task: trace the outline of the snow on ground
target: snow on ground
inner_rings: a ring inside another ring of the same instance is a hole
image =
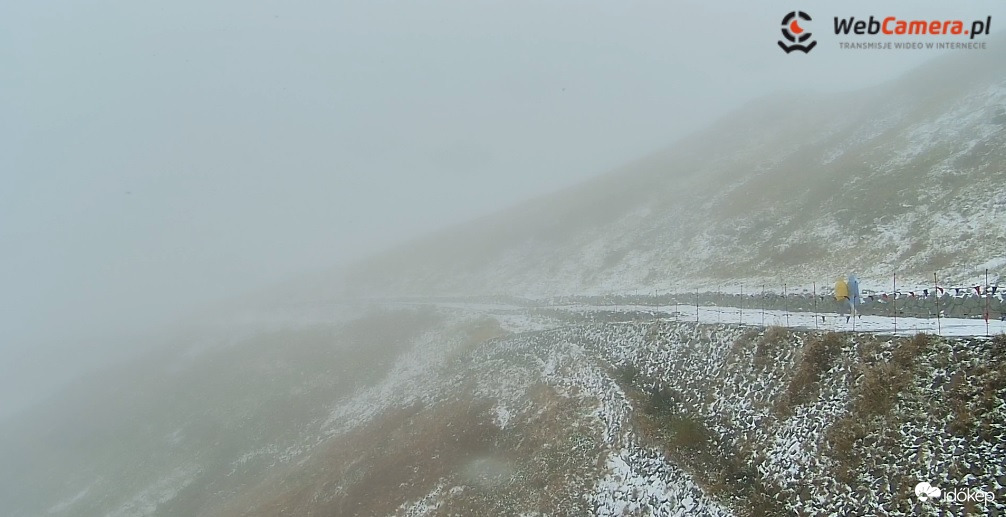
[[[734,515],[730,511],[708,497],[688,475],[662,458],[656,451],[636,448],[611,452],[605,462],[606,474],[598,480],[595,492],[591,497],[595,506],[595,515],[611,516],[634,515],[655,515],[681,517],[697,515],[707,516]]]
[[[633,428],[631,403],[621,388],[612,378],[604,362],[599,362],[578,327],[563,327],[534,334],[510,336],[491,347],[480,348],[473,363],[477,375],[485,381],[475,384],[473,396],[497,400],[492,412],[497,426],[506,429],[515,420],[523,421],[540,409],[530,403],[528,391],[534,384],[545,383],[554,388],[560,396],[578,401],[587,409],[583,417],[596,428],[598,442],[603,451],[603,469],[593,484],[593,491],[585,495],[594,515],[730,515],[729,511],[703,493],[691,476],[665,458],[661,452],[641,443]],[[425,515],[439,507],[442,498],[451,496],[443,490],[451,482],[445,480],[425,497],[402,506],[405,515]],[[454,385],[446,379],[444,394],[450,393]]]
[[[452,348],[456,347],[459,340],[457,333],[451,334],[449,326],[441,330],[427,332],[413,343],[409,351],[399,356],[384,381],[377,385],[360,390],[346,400],[338,401],[323,426],[326,436],[339,435],[351,429],[362,425],[393,406],[407,406],[413,402],[426,399],[431,394],[425,389],[433,387],[423,379],[435,377],[435,371]]]
[[[933,148],[935,142],[948,141],[965,141],[964,148],[969,149],[979,140],[987,137],[1002,129],[996,124],[992,123],[988,114],[988,106],[1002,105],[1006,95],[1006,87],[1001,84],[996,84],[963,99],[949,109],[942,112],[939,117],[912,126],[901,136],[908,144],[890,159],[884,168],[893,168]]]
[[[73,496],[54,505],[47,510],[47,514],[59,514],[65,512],[74,506],[74,504],[80,501],[86,497],[94,485],[94,482]]]
[[[445,494],[445,487],[444,483],[440,483],[426,495],[417,501],[404,503],[399,507],[399,513],[405,517],[420,517],[433,514],[441,505],[441,501]]]
[[[589,497],[595,515],[728,515],[725,509],[705,495],[691,477],[679,467],[667,461],[659,451],[641,444],[631,425],[632,405],[621,388],[583,346],[569,343],[566,338],[559,338],[568,343],[563,347],[569,354],[562,369],[555,368],[556,360],[550,360],[543,372],[549,381],[567,393],[579,393],[579,397],[593,400],[595,409],[588,416],[600,425],[600,442],[609,450],[605,463],[605,473],[595,484],[594,491]],[[574,339],[578,340],[574,330],[556,333],[561,336],[568,332],[574,332]]]
[[[491,416],[498,427],[505,430],[535,411],[527,397],[528,386],[543,381],[554,387],[560,395],[586,402],[591,410],[584,416],[595,422],[604,448],[601,471],[588,498],[595,515],[651,514],[656,515],[730,515],[733,511],[705,494],[693,478],[661,452],[642,443],[631,425],[633,406],[608,370],[614,365],[631,363],[661,382],[675,383],[686,395],[685,402],[704,415],[719,415],[709,422],[715,432],[737,443],[759,443],[763,449],[748,458],[764,478],[784,488],[790,510],[813,513],[825,508],[839,512],[864,506],[861,497],[827,475],[833,466],[820,449],[827,431],[846,410],[852,378],[847,370],[830,371],[816,403],[795,407],[792,415],[771,427],[765,424],[775,418],[768,403],[787,384],[776,372],[737,378],[724,361],[746,327],[784,326],[796,329],[907,335],[923,332],[953,336],[985,336],[986,328],[984,320],[897,318],[877,316],[863,316],[847,321],[841,315],[703,306],[675,306],[566,304],[547,307],[585,318],[580,325],[532,316],[534,309],[503,304],[470,304],[452,302],[447,309],[457,315],[504,315],[523,324],[524,331],[479,348],[472,360],[488,379],[475,385],[475,397],[495,400]],[[392,403],[401,404],[419,396],[411,380],[434,375],[427,365],[440,361],[443,356],[428,352],[410,356],[391,381],[339,406],[329,424],[356,426]],[[408,516],[434,513],[442,497],[451,497],[446,480],[425,497],[401,507]],[[651,315],[645,321],[602,324],[590,323],[590,316],[614,313]],[[672,331],[654,344],[643,338],[646,329],[657,320],[672,326]],[[461,384],[443,378],[439,386],[422,395],[434,402]],[[727,383],[721,395],[708,400],[699,395],[712,382]],[[987,331],[993,335],[1006,330],[1003,322],[991,322]],[[428,336],[416,350],[430,349],[440,337]],[[784,351],[778,361],[791,364],[797,349]],[[885,504],[881,491],[871,497],[872,505]],[[695,321],[709,326],[693,327]]]
[[[983,319],[961,318],[921,318],[860,315],[854,320],[846,321],[845,315],[824,311],[814,312],[749,309],[725,306],[713,306],[681,304],[673,305],[632,304],[546,303],[542,301],[540,307],[561,310],[580,315],[613,311],[625,313],[633,312],[650,313],[677,321],[697,321],[701,323],[727,323],[758,326],[779,326],[809,330],[848,331],[898,335],[911,335],[922,332],[949,337],[990,336],[1006,333],[1006,322],[993,319],[987,322]],[[475,313],[493,316],[505,330],[517,333],[542,331],[563,324],[553,318],[529,311],[528,307],[502,303],[492,304],[456,302],[435,304],[460,313]],[[827,287],[808,285],[788,286],[789,294],[817,292],[819,294],[831,291]],[[751,287],[726,285],[726,289],[715,291],[722,294],[755,294]],[[781,295],[783,290],[767,288],[766,293]],[[708,291],[699,289],[703,295]]]
[[[201,470],[199,466],[191,465],[184,467],[178,467],[167,475],[143,489],[117,509],[109,513],[107,517],[144,517],[155,514],[159,505],[172,500],[183,489],[192,483]]]
[[[582,314],[608,311],[654,313],[674,321],[710,324],[737,324],[755,326],[777,326],[808,330],[843,331],[898,335],[913,335],[921,332],[948,337],[965,337],[995,335],[1006,333],[1006,321],[991,320],[986,324],[985,319],[943,318],[897,318],[882,316],[860,316],[847,322],[845,316],[834,313],[747,309],[718,306],[671,305],[661,306],[627,304],[614,306],[601,306],[581,304],[570,304],[559,308]]]
[[[363,425],[387,410],[420,401],[431,407],[458,394],[460,388],[475,399],[492,401],[489,417],[501,430],[516,430],[538,410],[528,395],[531,386],[546,384],[578,410],[596,434],[596,476],[588,479],[581,496],[595,515],[732,515],[732,509],[705,493],[694,475],[638,435],[633,422],[633,403],[613,376],[613,368],[632,364],[650,382],[673,386],[681,393],[681,404],[704,418],[709,428],[755,467],[762,478],[783,488],[789,509],[814,514],[824,508],[837,512],[865,507],[860,494],[851,492],[828,475],[832,467],[820,449],[827,430],[847,410],[852,373],[837,367],[831,370],[816,402],[798,407],[782,421],[771,413],[771,402],[785,386],[782,366],[761,373],[751,370],[750,361],[730,362],[736,342],[753,327],[780,326],[801,329],[895,334],[895,319],[870,315],[848,321],[838,315],[708,306],[594,305],[585,303],[539,306],[456,302],[432,303],[446,317],[443,326],[418,336],[381,382],[334,403],[319,435],[303,437],[304,447],[289,449],[273,446],[247,451],[231,465],[234,469],[260,456],[289,460],[309,454],[313,445]],[[155,513],[159,505],[172,499],[200,473],[198,466],[180,467],[146,487],[109,515],[116,517],[146,516]],[[897,318],[897,334],[939,333],[945,336],[985,336],[984,320]],[[448,477],[431,486],[430,493],[399,508],[406,515],[434,515],[445,498],[460,497],[464,488]],[[495,319],[510,334],[473,346],[464,342],[464,330],[488,317]],[[50,514],[71,513],[76,502],[91,496],[87,488],[48,509]],[[971,445],[938,435],[932,446],[976,455]],[[773,359],[778,366],[794,363],[800,346],[794,346]],[[933,479],[948,487],[955,479],[933,466]],[[901,432],[906,448],[914,447],[918,428]],[[987,331],[994,335],[1006,331],[1006,322],[992,321]],[[182,435],[180,428],[169,434],[169,439]],[[872,495],[870,505],[885,504]]]
[[[915,407],[916,401],[945,401],[946,393],[938,380],[949,378],[948,367],[956,371],[980,371],[983,352],[971,342],[960,340],[940,341],[927,357],[919,359],[918,393],[898,403],[906,424],[885,433],[903,445],[870,452],[858,473],[864,486],[859,488],[838,482],[833,476],[833,461],[825,452],[825,432],[849,410],[850,388],[858,374],[849,366],[857,362],[855,347],[846,347],[843,357],[824,376],[818,397],[794,408],[793,414],[780,420],[771,405],[789,381],[779,375],[798,359],[799,342],[780,351],[767,369],[756,370],[749,355],[730,360],[737,351],[735,344],[745,330],[737,326],[679,323],[627,322],[596,326],[593,338],[598,352],[616,364],[624,362],[636,366],[644,378],[676,388],[682,407],[691,407],[714,430],[714,434],[747,451],[746,459],[768,480],[775,482],[790,511],[804,514],[837,515],[867,511],[872,514],[899,515],[899,508],[914,504],[917,511],[927,510],[901,494],[898,487],[885,485],[893,476],[933,480],[942,487],[971,486],[1002,493],[1001,472],[1005,470],[995,459],[1003,457],[1002,443],[956,437],[945,431],[946,421],[929,416],[933,407]],[[924,456],[929,466],[920,470],[915,458]],[[964,474],[952,471],[960,461],[964,466]],[[662,329],[656,337],[648,338],[654,328]],[[940,364],[952,357],[957,358],[953,364]],[[940,454],[922,454],[928,448]],[[998,421],[1005,408],[1000,404]]]
[[[845,316],[829,313],[790,312],[775,310],[761,311],[699,306],[698,311],[698,318],[701,323],[741,323],[749,325],[769,325],[810,330],[847,331],[897,335],[913,335],[921,332],[948,337],[961,337],[995,335],[1006,332],[1006,322],[991,320],[988,324],[982,319],[944,318],[937,319],[907,318],[896,318],[881,316],[859,316],[846,322]],[[679,318],[683,321],[694,321],[695,315],[694,307],[683,309],[679,308]]]

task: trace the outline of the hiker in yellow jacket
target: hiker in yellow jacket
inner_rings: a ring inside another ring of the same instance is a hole
[[[836,282],[834,295],[839,307],[839,314],[846,314],[846,309],[851,310],[853,306],[853,303],[850,297],[849,286],[844,278],[839,278]],[[847,315],[847,324],[849,321],[852,315]]]

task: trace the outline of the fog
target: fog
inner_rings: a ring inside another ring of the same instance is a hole
[[[38,400],[75,375],[156,342],[158,333],[202,308],[305,274],[356,261],[403,241],[584,180],[673,142],[754,98],[785,91],[844,91],[884,82],[938,54],[931,52],[854,52],[823,45],[807,56],[782,54],[776,45],[780,17],[794,7],[786,2],[388,2],[99,2],[6,2],[0,12],[0,417]],[[914,16],[1003,16],[1003,2],[898,2],[885,8]],[[814,7],[815,30],[825,32],[831,16],[883,14],[869,1]]]

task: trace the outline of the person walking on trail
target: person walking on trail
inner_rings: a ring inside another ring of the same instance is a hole
[[[854,273],[848,276],[847,284],[849,301],[851,309],[851,317],[855,318],[857,315],[857,307],[862,303],[858,279]]]
[[[848,284],[844,278],[839,278],[836,282],[834,296],[839,305],[839,314],[846,314],[846,310],[852,308],[851,299],[849,295],[849,288]],[[851,316],[847,315],[846,320],[847,324],[850,320]]]
[[[849,323],[851,319],[857,316],[856,311],[857,306],[861,304],[861,297],[858,279],[855,274],[850,274],[847,279],[840,278],[836,281],[835,288],[835,298],[839,305],[839,314],[846,314],[846,323]]]

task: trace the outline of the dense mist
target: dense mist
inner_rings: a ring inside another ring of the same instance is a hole
[[[983,269],[1006,275],[1001,249],[1006,88],[1001,70],[1006,2],[865,2],[814,6],[806,25],[822,42],[809,54],[780,52],[780,19],[795,7],[782,2],[339,2],[77,2],[10,2],[0,7],[0,449],[0,479],[21,495],[12,515],[86,511],[111,515],[244,515],[305,508],[286,483],[304,473],[304,493],[340,493],[339,512],[394,512],[401,500],[380,501],[346,487],[349,465],[370,464],[372,479],[398,479],[387,458],[352,456],[378,436],[411,462],[411,451],[443,451],[430,479],[455,470],[483,489],[533,464],[499,460],[493,450],[525,441],[506,434],[508,414],[486,399],[483,345],[505,337],[514,348],[555,345],[556,336],[532,334],[564,326],[670,318],[669,311],[608,313],[595,307],[650,292],[655,306],[676,292],[769,282],[819,286],[857,269],[873,290],[895,269],[922,286],[937,269],[959,285],[972,286]],[[888,16],[995,20],[985,50],[850,51],[829,40],[833,17]],[[579,428],[537,430],[538,421],[516,424],[535,447],[582,438]],[[566,393],[531,374],[509,372],[528,384],[528,400],[552,409]],[[470,430],[451,445],[400,430],[412,426],[457,425]],[[534,304],[559,296],[584,296],[590,310],[561,313]],[[387,402],[428,377],[453,381],[397,405]],[[409,477],[408,501],[438,492]],[[473,395],[438,406],[454,388]],[[623,339],[655,343],[645,330]],[[840,255],[827,243],[838,240],[850,247]],[[572,334],[593,346],[593,331]],[[585,465],[597,459],[577,448]]]
[[[619,6],[601,3],[433,4],[302,5],[179,2],[152,7],[105,1],[82,6],[68,2],[45,6],[17,3],[2,6],[3,184],[0,194],[0,239],[4,407],[32,398],[30,385],[45,386],[80,366],[100,364],[107,350],[132,350],[144,341],[123,335],[176,320],[209,303],[228,299],[303,273],[345,264],[396,243],[589,178],[663,146],[749,100],[773,92],[799,90],[838,91],[882,82],[926,59],[932,54],[850,54],[823,47],[814,55],[793,59],[760,42],[776,39],[780,6],[682,4],[653,2]],[[950,5],[912,3],[913,12],[943,14]],[[1003,6],[980,4],[964,9],[994,13]],[[869,3],[847,5],[850,12],[871,10]]]

